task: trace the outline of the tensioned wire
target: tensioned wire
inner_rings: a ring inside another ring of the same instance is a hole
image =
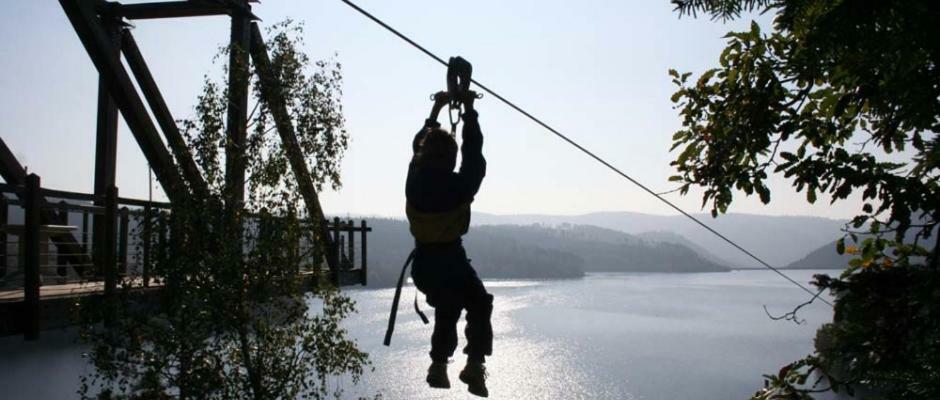
[[[620,176],[632,183],[680,213],[711,233],[715,235],[742,252],[762,265],[831,307],[834,305],[825,299],[818,297],[819,293],[812,290],[788,276],[781,271],[711,227],[638,181],[549,125],[476,80],[470,79],[476,86],[555,135]],[[397,30],[349,0],[340,0],[352,8],[444,66],[449,66],[447,62]]]

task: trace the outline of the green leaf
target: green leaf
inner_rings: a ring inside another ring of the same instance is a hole
[[[839,255],[840,255],[844,254],[845,250],[845,238],[841,238],[837,241],[836,246],[836,250]]]

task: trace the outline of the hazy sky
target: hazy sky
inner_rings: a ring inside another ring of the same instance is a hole
[[[769,29],[767,17],[750,16],[730,23],[678,17],[668,0],[619,1],[585,0],[378,1],[360,0],[359,4],[442,56],[461,55],[474,63],[474,77],[551,124],[657,191],[669,190],[671,136],[680,124],[669,98],[675,89],[667,74],[668,68],[699,72],[715,64],[727,31],[744,29],[754,17]],[[337,0],[267,0],[253,8],[266,25],[289,18],[305,23],[307,50],[315,59],[336,55],[343,67],[345,84],[343,102],[351,144],[343,164],[344,189],[321,196],[329,214],[403,215],[405,174],[410,155],[410,141],[429,109],[428,95],[444,87],[444,69]],[[95,69],[56,0],[6,2],[0,22],[0,125],[0,135],[24,164],[42,177],[44,187],[90,192],[93,182],[97,77]],[[478,102],[489,170],[474,210],[497,213],[577,214],[598,211],[632,211],[670,215],[673,211],[489,96]],[[223,17],[136,21],[134,34],[175,118],[189,117],[205,73],[218,73],[211,58],[228,37],[229,20]],[[854,215],[855,201],[830,207],[824,198],[812,207],[783,180],[772,182],[774,201],[769,207],[738,195],[731,212],[815,215],[841,218]],[[123,197],[147,197],[147,166],[129,130],[123,124],[120,131],[117,182]],[[699,210],[700,196],[667,195],[689,211]]]

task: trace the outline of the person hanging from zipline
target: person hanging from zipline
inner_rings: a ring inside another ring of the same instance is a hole
[[[434,388],[449,388],[450,384],[447,374],[447,363],[457,347],[457,326],[462,310],[466,310],[466,345],[463,350],[467,357],[466,365],[459,375],[459,379],[468,385],[469,393],[487,398],[485,357],[492,354],[493,333],[491,323],[493,300],[470,263],[460,238],[468,232],[471,213],[471,205],[485,175],[486,163],[482,153],[483,138],[474,105],[475,93],[469,90],[469,63],[458,57],[451,60],[452,70],[462,66],[466,71],[462,84],[463,90],[456,90],[450,83],[448,92],[437,92],[430,116],[413,140],[413,157],[409,166],[406,187],[406,212],[415,242],[412,277],[414,283],[435,310],[430,356],[432,361],[428,370],[427,383]],[[450,133],[440,128],[437,118],[442,108],[449,104],[464,107],[461,154],[462,162],[456,173],[457,143]],[[449,81],[453,81],[453,72],[449,71]]]

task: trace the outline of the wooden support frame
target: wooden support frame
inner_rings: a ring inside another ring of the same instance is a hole
[[[130,128],[162,187],[172,203],[180,204],[186,202],[189,194],[182,179],[149,116],[124,67],[109,54],[110,45],[107,34],[93,8],[93,3],[76,0],[58,0],[93,62],[106,83],[109,92],[114,99],[125,121]]]
[[[311,219],[315,224],[319,224],[317,238],[326,244],[327,263],[332,272],[339,273],[339,264],[336,253],[331,249],[337,245],[329,233],[327,223],[315,188],[298,142],[297,142],[295,130],[289,116],[286,104],[279,81],[274,77],[268,52],[259,28],[256,23],[251,23],[251,54],[260,82],[262,97],[267,104],[273,116],[275,124],[289,161],[292,172],[295,178]]]

